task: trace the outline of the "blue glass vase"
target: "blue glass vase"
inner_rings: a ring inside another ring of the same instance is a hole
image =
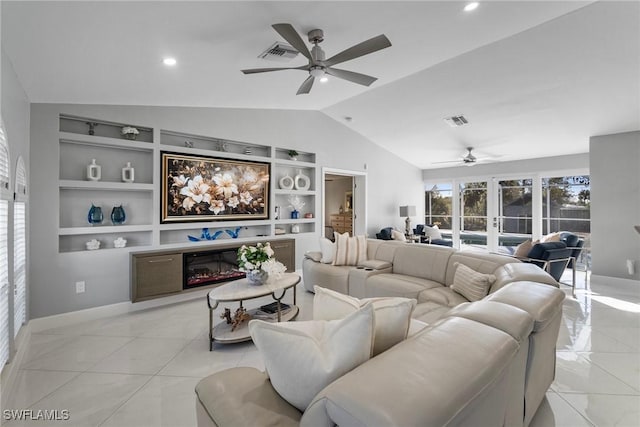
[[[298,219],[299,217],[299,211],[295,210],[294,209],[291,213],[291,219]]]
[[[92,225],[97,225],[102,223],[104,218],[101,208],[92,204],[87,216],[88,222]]]
[[[120,206],[114,206],[111,213],[111,220],[114,225],[120,225],[124,223],[126,219],[126,215],[122,205],[118,205]]]

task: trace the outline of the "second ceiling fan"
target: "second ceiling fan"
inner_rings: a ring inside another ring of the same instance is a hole
[[[291,24],[281,23],[272,26],[289,44],[308,59],[308,65],[296,67],[264,68],[241,70],[245,74],[249,74],[293,69],[306,71],[310,74],[297,91],[297,95],[309,93],[316,78],[320,78],[326,74],[366,86],[371,85],[378,78],[359,73],[341,69],[333,68],[333,66],[377,51],[391,46],[390,42],[384,34],[377,36],[355,45],[327,59],[324,52],[319,45],[324,39],[323,31],[319,29],[312,30],[308,34],[308,39],[313,45],[310,51],[300,36]]]

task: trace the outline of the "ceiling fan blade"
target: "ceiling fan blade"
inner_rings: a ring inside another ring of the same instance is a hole
[[[296,94],[297,95],[304,94],[308,94],[310,91],[313,85],[315,78],[316,77],[310,76],[302,83]]]
[[[240,70],[245,74],[249,74],[267,72],[285,70],[290,70],[294,69],[303,70],[307,70],[308,66],[302,66],[300,67],[290,67],[268,68],[260,68],[252,69]]]
[[[343,51],[324,61],[324,65],[328,67],[334,65],[350,60],[366,55],[391,46],[390,42],[384,34],[382,34],[353,46]]]
[[[302,39],[298,33],[291,24],[285,23],[280,23],[278,24],[273,24],[272,26],[286,41],[303,55],[311,61],[312,61],[312,57],[305,43]]]
[[[366,86],[370,85],[377,80],[377,78],[359,73],[354,72],[340,69],[330,68],[326,68],[325,72],[330,75],[353,82],[359,84]]]
[[[461,158],[460,160],[444,161],[435,162],[431,162],[431,164],[438,164],[455,163],[462,163],[463,161]]]

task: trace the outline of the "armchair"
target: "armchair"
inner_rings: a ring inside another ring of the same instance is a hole
[[[567,266],[569,268],[573,268],[575,263],[578,259],[583,249],[584,243],[584,239],[580,238],[579,236],[569,232],[561,232],[560,237],[560,241],[565,243],[567,247],[572,249],[571,256],[572,258],[569,262]]]
[[[545,270],[558,282],[560,282],[561,277],[568,265],[573,259],[572,254],[574,249],[568,246],[563,241],[536,243],[529,252],[526,257],[519,257],[520,261],[534,264]],[[575,263],[572,264],[573,272],[572,292],[575,296]]]

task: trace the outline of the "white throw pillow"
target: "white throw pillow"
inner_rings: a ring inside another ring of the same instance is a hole
[[[530,240],[532,239],[527,239],[527,240],[518,245],[513,256],[522,258],[526,257],[533,247],[534,243]]]
[[[287,401],[301,411],[305,410],[312,400],[323,388],[370,358],[374,323],[373,307],[368,303],[359,310],[340,320],[326,321],[307,321],[274,323],[257,320],[250,320],[249,327],[252,338],[263,358],[272,386]]]
[[[496,281],[496,276],[492,274],[483,274],[472,269],[463,264],[457,262],[453,264],[456,269],[451,289],[465,297],[470,301],[477,301],[485,297],[488,293],[492,284]]]
[[[424,228],[425,236],[430,238],[431,240],[442,239],[442,235],[437,226],[432,227],[424,225],[426,226]]]
[[[363,261],[367,260],[367,241],[365,236],[356,236],[350,237],[347,232],[340,234],[334,231],[335,243],[335,255],[332,265],[342,265],[355,266],[360,265]]]
[[[392,240],[402,241],[406,241],[406,239],[405,235],[401,232],[396,230],[391,230],[391,236]]]
[[[555,232],[546,235],[541,238],[540,241],[541,243],[550,242],[555,242],[560,241],[561,236],[561,232]]]
[[[320,247],[322,255],[321,262],[327,264],[333,263],[335,256],[335,243],[324,237],[320,237]]]
[[[360,299],[314,285],[313,320],[334,320],[343,318],[360,309],[363,305],[371,303],[374,309],[375,325],[373,348],[372,356],[379,354],[405,339],[408,333],[412,313],[417,303],[415,299],[397,297],[375,298]]]

